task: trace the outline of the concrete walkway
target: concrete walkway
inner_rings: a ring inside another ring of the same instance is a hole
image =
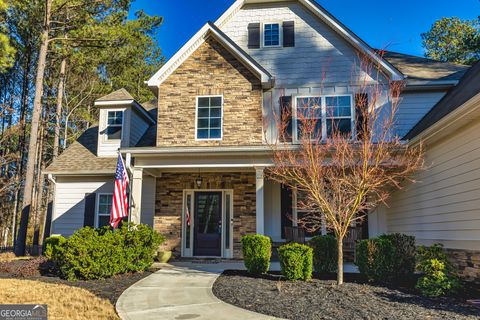
[[[212,292],[212,286],[218,276],[225,270],[245,270],[243,261],[208,262],[194,261],[182,261],[169,264],[159,264],[161,270],[139,281],[123,292],[116,304],[116,309],[121,318],[125,320],[150,319],[175,320],[228,320],[232,319],[239,320],[264,320],[276,318],[248,311],[223,302],[215,297]],[[345,272],[359,272],[353,264],[347,263],[344,267]],[[279,262],[271,262],[270,271],[280,271]]]
[[[174,264],[163,264],[161,270],[139,281],[125,291],[120,297],[116,305],[117,312],[123,320],[150,319],[175,320],[225,320],[229,319],[252,320],[259,320],[276,319],[272,317],[248,311],[223,302],[215,297],[212,292],[212,286],[218,276],[226,269],[238,269],[244,266],[237,263],[211,263],[179,262]]]

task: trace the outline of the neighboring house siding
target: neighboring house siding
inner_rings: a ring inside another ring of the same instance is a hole
[[[64,236],[70,236],[77,230],[84,226],[84,215],[85,203],[84,198],[86,193],[113,193],[113,177],[93,177],[58,177],[55,187],[55,191],[54,208],[52,218],[52,225],[51,234],[60,234]]]
[[[430,245],[437,242],[443,243],[447,249],[479,250],[480,246],[480,123],[478,120],[432,145],[427,145],[426,158],[427,169],[416,176],[418,183],[406,186],[404,190],[395,192],[388,202],[388,208],[382,207],[373,215],[371,227],[371,235],[383,232],[399,232],[414,235],[418,244]]]
[[[262,90],[260,80],[254,75],[217,42],[210,37],[180,66],[168,78],[159,88],[159,110],[157,140],[157,146],[182,146],[245,145],[258,145],[262,143]],[[195,123],[196,107],[196,97],[204,95],[223,95],[223,139],[219,141],[196,141]]]
[[[131,114],[130,129],[129,127],[130,133],[129,146],[131,146],[132,147],[136,145],[146,131],[148,129],[149,125],[145,119],[140,115],[138,111],[134,110],[131,109],[129,113]]]
[[[242,235],[249,234],[254,234],[256,231],[256,179],[255,172],[244,172],[242,173],[201,173],[196,176],[201,176],[204,189],[233,189],[233,240],[234,258],[241,258],[241,247],[240,240]],[[173,250],[176,255],[180,255],[181,249],[181,227],[182,221],[181,217],[183,202],[183,190],[190,189],[203,190],[195,188],[195,180],[190,173],[164,173],[161,178],[156,178],[156,208],[154,224],[154,229],[166,236],[167,240],[163,247],[168,250]]]
[[[318,86],[322,83],[350,83],[355,76],[360,74],[359,69],[359,58],[354,48],[328,26],[307,10],[300,3],[283,3],[246,5],[225,23],[221,28],[226,34],[271,73],[275,76],[276,86],[305,85]],[[295,47],[248,49],[248,23],[279,22],[281,25],[283,21],[295,21]]]
[[[442,91],[436,91],[434,92],[410,92],[402,93],[400,97],[400,103],[398,104],[398,108],[396,116],[396,121],[395,126],[397,131],[396,132],[399,137],[405,136],[422,117],[446,94]]]

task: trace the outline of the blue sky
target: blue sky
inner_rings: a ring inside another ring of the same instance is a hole
[[[388,48],[394,51],[423,56],[420,34],[429,30],[434,21],[443,17],[457,16],[463,19],[473,19],[480,15],[480,0],[399,0],[395,1],[383,0],[316,0],[319,3],[371,46],[378,48]],[[150,15],[159,15],[164,17],[164,23],[160,29],[157,38],[165,56],[169,58],[192,36],[208,21],[215,21],[235,0],[136,0],[132,7],[132,12],[142,9]]]

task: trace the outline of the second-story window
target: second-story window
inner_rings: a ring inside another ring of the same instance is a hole
[[[295,100],[295,106],[293,114],[295,118],[294,125],[294,141],[299,142],[304,134],[311,136],[314,140],[321,137],[321,141],[325,141],[327,137],[331,137],[334,131],[343,134],[351,134],[353,139],[355,133],[354,116],[354,110],[351,95],[338,95],[336,96],[297,96]]]
[[[280,46],[280,24],[276,23],[268,23],[264,24],[264,46],[267,47],[276,47]]]
[[[222,129],[223,103],[223,96],[203,96],[201,97],[197,97],[196,124],[196,140],[221,140],[223,135]]]
[[[108,111],[107,116],[106,137],[107,140],[120,140],[122,137],[123,115],[123,111]]]

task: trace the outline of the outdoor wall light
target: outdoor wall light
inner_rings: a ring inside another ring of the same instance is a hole
[[[203,178],[199,177],[195,180],[196,182],[196,184],[198,188],[201,188],[202,184],[202,179]]]

